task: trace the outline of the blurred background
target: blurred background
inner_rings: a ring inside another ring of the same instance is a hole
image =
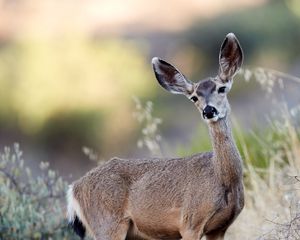
[[[108,159],[114,156],[131,157],[139,157],[148,155],[147,151],[136,147],[142,126],[133,116],[136,107],[132,97],[136,96],[143,101],[151,100],[154,104],[153,114],[164,120],[160,126],[164,155],[170,156],[178,154],[177,145],[189,147],[194,138],[199,136],[199,146],[201,138],[208,139],[201,117],[192,104],[182,96],[171,95],[162,89],[155,80],[150,62],[152,57],[158,56],[174,64],[189,78],[195,81],[208,76],[216,76],[218,68],[218,54],[221,43],[228,32],[234,32],[239,39],[244,51],[245,58],[243,72],[236,77],[233,89],[229,97],[235,121],[244,129],[264,129],[268,123],[265,117],[267,113],[276,112],[277,103],[272,102],[251,75],[262,73],[259,68],[274,69],[296,76],[300,76],[300,2],[296,0],[225,0],[221,1],[189,0],[151,0],[99,0],[0,0],[0,146],[9,145],[15,142],[20,143],[28,163],[33,169],[42,161],[46,161],[63,176],[78,177],[96,164],[84,155],[82,148],[86,146],[93,149],[101,159]],[[276,79],[285,83],[280,95],[291,108],[300,102],[299,84],[283,75]],[[240,79],[245,78],[250,81],[244,81]]]
[[[176,66],[191,80],[196,81],[217,74],[219,48],[227,33],[232,32],[236,34],[244,51],[244,64],[239,74],[235,77],[233,87],[228,97],[232,110],[233,132],[244,163],[245,208],[226,235],[228,239],[299,239],[300,231],[300,48],[300,0],[151,0],[0,0],[0,239],[12,240],[23,239],[76,239],[73,232],[68,229],[65,217],[65,195],[68,184],[102,161],[112,157],[183,156],[212,149],[207,128],[193,104],[183,96],[170,94],[159,86],[152,71],[151,58],[155,56],[162,58]]]

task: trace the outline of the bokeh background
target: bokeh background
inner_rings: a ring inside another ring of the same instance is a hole
[[[10,146],[17,141],[23,150],[26,163],[32,170],[34,174],[38,174],[41,161],[49,162],[51,167],[69,182],[77,178],[97,164],[92,158],[107,160],[113,156],[130,157],[150,156],[149,148],[142,146],[148,131],[154,131],[155,139],[163,156],[185,155],[211,148],[206,128],[194,106],[182,96],[169,94],[159,86],[154,76],[150,62],[152,57],[158,56],[174,64],[190,79],[195,80],[217,75],[219,48],[226,34],[233,31],[242,45],[245,57],[242,71],[237,75],[229,98],[232,108],[232,117],[240,149],[247,165],[246,172],[247,199],[250,199],[237,228],[247,228],[253,218],[262,223],[266,220],[261,210],[272,211],[266,206],[275,199],[278,209],[289,196],[284,193],[275,198],[277,171],[268,159],[273,159],[281,170],[287,166],[295,170],[294,175],[299,177],[300,145],[299,135],[300,71],[300,0],[175,0],[151,0],[0,0],[0,147]],[[136,103],[136,97],[151,115],[149,130],[136,112],[143,111],[143,107]],[[278,120],[290,114],[295,117],[292,122]],[[264,176],[261,171],[254,171],[254,166],[269,170]],[[289,208],[287,204],[280,213],[285,216]],[[265,198],[257,198],[261,192]]]
[[[258,67],[271,68],[296,75],[300,75],[300,3],[295,0],[237,0],[215,1],[189,0],[166,1],[114,0],[62,0],[58,1],[48,0],[39,1],[31,0],[0,0],[0,145],[9,145],[13,142],[19,142],[34,166],[36,161],[48,161],[64,175],[78,177],[93,165],[82,153],[83,145],[92,148],[104,159],[116,156],[141,156],[145,153],[136,147],[140,126],[132,116],[135,106],[131,96],[136,96],[142,100],[150,100],[154,102],[154,113],[162,119],[161,134],[169,145],[183,144],[188,145],[196,130],[202,124],[199,114],[187,100],[180,96],[172,96],[160,88],[154,77],[150,63],[152,57],[158,56],[175,64],[190,79],[196,80],[217,74],[219,47],[227,32],[234,32],[238,37],[244,50],[245,58],[244,67]],[[230,96],[234,115],[238,118],[243,127],[260,125],[264,114],[272,108],[254,83],[244,84],[237,77],[235,86]],[[288,96],[292,98],[288,102],[299,101],[299,87],[292,86]],[[172,154],[173,150],[167,147],[165,151],[167,155]]]

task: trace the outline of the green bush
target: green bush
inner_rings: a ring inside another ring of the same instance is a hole
[[[49,164],[44,162],[40,163],[40,176],[33,176],[29,168],[24,167],[24,161],[18,143],[12,148],[5,147],[3,152],[0,153],[0,239],[12,240],[23,239],[74,239],[74,234],[68,229],[65,217],[65,209],[64,202],[67,183],[54,171],[49,168]]]

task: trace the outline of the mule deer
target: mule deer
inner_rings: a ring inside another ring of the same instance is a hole
[[[229,118],[230,107],[226,96],[231,88],[234,76],[242,64],[243,55],[242,50],[237,39],[233,33],[228,33],[221,47],[219,57],[219,71],[217,76],[194,83],[190,81],[172,65],[158,58],[152,58],[153,68],[157,79],[161,86],[172,93],[184,95],[192,101],[200,112],[208,126],[214,152],[201,153],[182,158],[148,159],[135,160],[114,158],[102,165],[95,168],[70,186],[68,193],[68,214],[69,220],[76,232],[83,238],[86,230],[96,240],[164,239],[200,240],[205,235],[207,240],[223,239],[227,229],[236,218],[243,208],[244,200],[241,159],[232,135]]]

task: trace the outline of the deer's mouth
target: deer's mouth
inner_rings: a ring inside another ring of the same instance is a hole
[[[215,116],[215,117],[209,119],[205,118],[203,119],[209,123],[217,122],[217,121],[221,119],[219,116]]]

